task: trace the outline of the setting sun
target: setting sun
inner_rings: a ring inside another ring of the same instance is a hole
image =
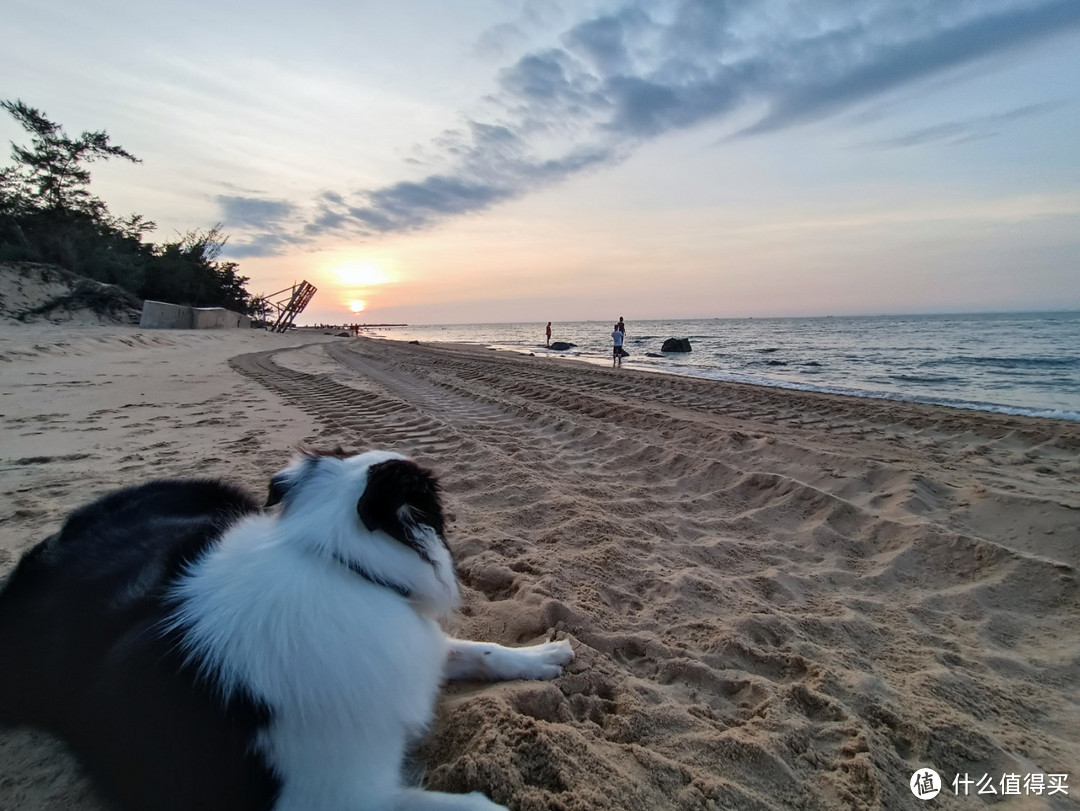
[[[348,303],[349,310],[353,313],[359,313],[364,311],[366,307],[366,303],[361,300],[353,300]]]
[[[389,274],[375,264],[368,262],[343,265],[334,269],[334,273],[342,284],[355,287],[373,286],[385,284],[394,280]]]

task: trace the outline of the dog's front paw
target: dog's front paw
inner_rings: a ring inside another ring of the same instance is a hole
[[[444,677],[448,679],[478,679],[499,681],[520,679],[537,680],[551,680],[561,675],[563,667],[573,659],[574,653],[569,641],[565,640],[518,648],[507,647],[499,644],[449,639],[448,654],[444,669]]]
[[[559,641],[544,643],[519,650],[527,654],[528,659],[521,663],[531,672],[520,677],[529,679],[548,680],[556,678],[562,674],[563,668],[574,659],[574,651],[569,641],[564,639]]]

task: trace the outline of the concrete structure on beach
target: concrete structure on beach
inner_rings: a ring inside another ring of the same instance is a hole
[[[145,328],[180,329],[208,329],[251,328],[251,317],[221,308],[197,308],[155,301],[147,300],[143,305],[139,326]]]

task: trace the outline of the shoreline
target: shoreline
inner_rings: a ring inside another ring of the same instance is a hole
[[[577,655],[566,675],[550,683],[458,684],[444,691],[435,725],[417,754],[430,788],[455,792],[479,790],[516,810],[653,811],[922,808],[907,786],[916,768],[935,767],[947,783],[935,807],[963,811],[975,798],[951,795],[953,775],[1068,774],[1075,785],[1080,764],[1080,534],[1080,425],[1067,420],[1012,416],[567,363],[458,344],[438,345],[320,335],[17,326],[0,328],[0,577],[75,507],[111,489],[159,477],[217,475],[259,494],[299,444],[395,449],[436,470],[442,483],[450,542],[462,583],[463,604],[446,629],[459,636],[516,645],[565,634]],[[32,730],[0,730],[0,806],[29,811],[103,811],[103,805],[64,746]],[[1079,784],[1067,796],[1002,798],[1005,809],[1074,808]]]
[[[1010,410],[1006,407],[989,404],[982,409],[973,404],[955,404],[917,399],[905,399],[885,394],[878,396],[869,393],[821,388],[801,387],[780,382],[775,383],[759,382],[694,375],[666,369],[645,369],[629,366],[613,370],[609,360],[596,360],[552,353],[541,354],[506,346],[494,346],[461,342],[433,342],[421,342],[422,346],[480,354],[499,352],[506,356],[515,356],[525,359],[532,357],[554,362],[576,362],[590,367],[607,369],[616,374],[627,373],[656,376],[660,378],[670,377],[750,390],[779,391],[794,396],[805,395],[810,398],[837,398],[841,401],[853,400],[868,403],[879,403],[884,407],[921,409],[942,409],[946,412],[961,412],[958,416],[967,415],[1040,422],[1061,423],[1079,428],[1080,416],[1062,416],[1052,412],[1030,413],[1022,409]],[[406,345],[411,342],[398,339],[360,335],[361,340],[384,341]]]
[[[969,323],[964,317],[887,318],[874,327],[872,318],[828,319],[790,319],[791,336],[779,322],[757,320],[640,322],[630,342],[631,357],[624,359],[623,367],[655,370],[678,375],[909,402],[918,402],[1010,414],[1080,420],[1080,359],[1074,350],[1080,331],[1080,313],[1038,314],[1049,321],[1027,324],[1028,314],[988,315]],[[390,340],[463,341],[513,352],[557,355],[599,365],[610,364],[610,347],[595,323],[575,322],[561,325],[560,339],[578,344],[564,353],[549,352],[526,325],[458,325],[377,331]],[[686,355],[660,352],[662,335],[690,335],[695,351]]]

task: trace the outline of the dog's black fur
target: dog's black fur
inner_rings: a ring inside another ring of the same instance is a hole
[[[161,481],[113,493],[73,512],[59,532],[27,552],[0,591],[0,723],[42,727],[68,742],[115,804],[125,811],[306,811],[321,809],[507,811],[480,793],[444,794],[403,781],[406,754],[433,719],[439,687],[445,679],[552,679],[574,656],[566,639],[516,648],[449,637],[438,624],[461,599],[434,474],[393,452],[306,451],[271,480],[268,510],[240,488],[210,480]]]
[[[268,708],[240,692],[227,701],[186,662],[175,631],[160,628],[170,583],[238,518],[261,509],[249,494],[231,485],[209,480],[160,481],[112,493],[72,513],[60,531],[26,553],[0,592],[0,723],[41,727],[68,742],[111,799],[129,811],[260,811],[271,808],[281,785],[250,741],[271,720]]]

